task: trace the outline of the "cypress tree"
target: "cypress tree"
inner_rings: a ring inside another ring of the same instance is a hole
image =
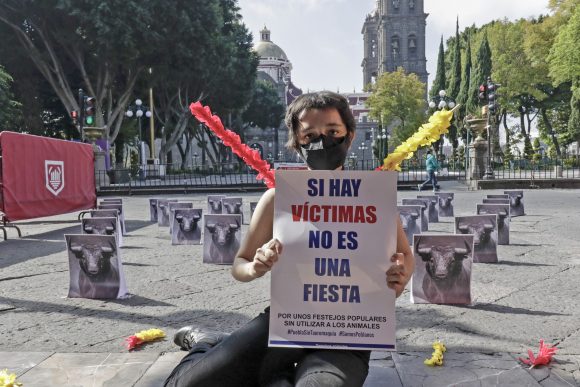
[[[455,44],[453,45],[452,60],[451,71],[448,90],[447,91],[448,96],[452,98],[457,101],[458,96],[460,89],[462,81],[461,72],[461,48],[459,32],[458,18],[456,24]]]
[[[459,109],[462,118],[466,113],[467,98],[469,93],[469,83],[471,79],[471,47],[470,38],[469,34],[466,35],[465,58],[465,63],[463,66],[463,73],[461,76],[461,86],[459,89],[459,93],[455,101],[462,105]]]
[[[491,76],[492,67],[491,52],[488,41],[486,32],[485,32],[477,54],[474,70],[471,74],[469,90],[468,89],[467,112],[469,113],[479,115],[480,112],[478,98],[479,91],[478,89],[480,85],[486,83],[487,77]]]
[[[440,90],[446,90],[445,62],[444,57],[444,52],[443,37],[442,35],[439,50],[436,76],[431,88],[429,95],[431,99],[437,95]]]

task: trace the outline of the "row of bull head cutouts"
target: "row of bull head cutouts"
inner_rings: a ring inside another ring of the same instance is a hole
[[[242,197],[228,197],[224,195],[208,195],[207,200],[206,214],[202,208],[193,208],[192,202],[155,198],[149,199],[150,220],[157,223],[160,227],[168,227],[171,235],[172,245],[203,245],[203,262],[214,264],[232,264],[241,242],[242,232],[242,226],[244,222],[243,201]],[[256,202],[250,202],[250,213],[252,214],[255,208]]]
[[[509,190],[500,195],[489,195],[476,205],[475,215],[454,216],[453,193],[437,193],[431,196],[419,196],[415,199],[404,199],[398,209],[402,225],[409,242],[413,247],[416,263],[416,268],[412,278],[411,293],[411,303],[468,304],[472,302],[470,290],[472,263],[498,263],[498,253],[497,246],[509,244],[511,218],[524,215],[523,191]],[[439,222],[439,217],[454,217],[454,234],[442,234],[438,235],[426,234],[430,223]]]

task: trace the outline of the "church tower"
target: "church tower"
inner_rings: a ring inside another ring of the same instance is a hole
[[[375,8],[366,18],[362,30],[364,42],[364,57],[362,62],[363,74],[363,87],[375,81],[376,77],[385,72],[393,72],[400,66],[408,73],[415,73],[427,86],[428,74],[426,68],[425,45],[425,28],[427,15],[424,11],[424,0],[377,0]]]

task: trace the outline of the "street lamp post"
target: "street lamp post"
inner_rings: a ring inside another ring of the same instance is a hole
[[[452,98],[447,96],[445,90],[440,90],[437,95],[433,96],[429,102],[429,106],[431,109],[444,110],[453,109],[456,104]],[[440,147],[439,151],[440,155],[443,155],[443,139],[440,139]]]
[[[366,143],[367,142],[362,142],[362,143],[358,148],[361,152],[362,150],[362,161],[363,165],[362,166],[364,170],[365,156],[365,150],[369,149]]]
[[[129,107],[125,114],[129,118],[136,117],[138,121],[138,133],[139,155],[139,162],[141,165],[145,164],[145,159],[143,151],[142,131],[141,120],[144,114],[147,118],[151,118],[152,114],[148,107],[143,104],[141,99],[136,99],[134,105]]]
[[[350,157],[351,164],[351,168],[349,169],[356,170],[356,161],[357,157],[355,153],[353,152],[352,151]]]
[[[383,164],[382,163],[388,152],[388,136],[385,128],[383,128],[378,132],[377,137],[378,141],[379,139],[378,146],[379,164]]]

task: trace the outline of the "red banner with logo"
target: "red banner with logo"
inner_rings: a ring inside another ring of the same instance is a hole
[[[0,210],[8,221],[23,220],[66,213],[96,207],[96,195],[93,154],[92,145],[5,131],[0,133]]]

